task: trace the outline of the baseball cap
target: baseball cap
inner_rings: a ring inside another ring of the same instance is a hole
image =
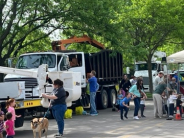
[[[162,71],[160,71],[159,74],[163,74],[164,76],[164,72]]]
[[[174,71],[174,74],[177,74],[177,71]]]

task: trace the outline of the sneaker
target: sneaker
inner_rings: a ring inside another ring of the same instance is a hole
[[[159,117],[158,116],[154,116],[155,119]]]
[[[147,117],[143,115],[142,115],[141,117]]]
[[[169,118],[173,118],[173,116],[171,115],[169,115]]]
[[[127,116],[123,116],[127,119],[129,118]]]
[[[124,119],[121,119],[122,122]]]
[[[59,138],[63,136],[63,134],[58,134],[54,135],[55,138]]]
[[[97,114],[89,114],[92,116],[97,116],[99,114],[95,113]]]
[[[138,120],[139,119],[138,116],[134,116],[133,118],[134,120]]]
[[[141,116],[138,116],[138,118],[141,118]]]

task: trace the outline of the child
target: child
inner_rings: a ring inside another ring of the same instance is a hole
[[[144,116],[144,112],[145,104],[145,100],[147,97],[145,93],[141,92],[141,98],[140,105],[141,113],[141,117],[147,117],[145,116]]]
[[[14,123],[12,119],[13,115],[12,117],[12,113],[8,112],[7,111],[6,116],[7,120],[4,124],[5,129],[7,134],[6,137],[7,138],[13,138],[15,134],[14,129]]]
[[[125,120],[123,118],[123,110],[125,110],[124,118],[125,117],[127,119],[128,119],[127,114],[128,114],[129,108],[128,104],[131,99],[135,99],[133,98],[135,97],[131,98],[131,93],[127,92],[127,94],[125,98],[120,101],[120,116],[121,120]]]
[[[22,116],[20,115],[17,116],[15,113],[15,109],[14,108],[16,104],[15,101],[16,100],[12,98],[10,99],[6,102],[6,107],[7,111],[11,113],[12,115],[12,121],[15,121],[16,119],[16,117],[20,117]]]
[[[163,110],[164,108],[163,113],[165,111],[168,116],[168,112],[167,101],[167,97],[166,92],[164,92],[162,93],[163,105]]]
[[[181,118],[182,116],[182,106],[181,95],[178,95],[177,102],[176,103],[176,107],[179,107],[180,113]]]
[[[1,104],[0,107],[0,138],[3,138],[3,134],[2,134],[4,127],[4,113],[1,109]]]
[[[174,112],[174,99],[178,98],[177,97],[177,94],[176,96],[174,91],[169,91],[169,100],[168,98],[169,102],[169,113],[170,111],[169,117],[172,118],[173,118]]]
[[[124,97],[122,93],[122,90],[120,88],[117,98],[117,102],[116,100],[117,106],[116,106],[119,112],[120,109],[120,102]]]

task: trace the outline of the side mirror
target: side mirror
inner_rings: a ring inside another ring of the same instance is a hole
[[[128,66],[126,69],[126,73],[129,74],[130,74],[130,68]]]
[[[6,66],[11,68],[16,66],[13,64],[13,59],[15,58],[8,58],[6,61]]]

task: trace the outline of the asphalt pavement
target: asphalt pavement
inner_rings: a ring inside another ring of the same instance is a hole
[[[147,101],[146,102],[146,106],[144,116],[145,114],[146,118],[142,118],[139,120],[133,120],[133,110],[134,106],[132,102],[131,103],[131,109],[128,114],[128,120],[123,120],[125,121],[120,120],[120,116],[118,111],[112,111],[111,107],[105,110],[99,110],[99,115],[97,116],[81,115],[73,115],[73,119],[65,119],[65,127],[64,136],[62,137],[69,138],[183,138],[184,136],[184,132],[183,130],[184,126],[184,122],[183,120],[179,121],[170,120],[166,120],[166,118],[158,119],[154,119],[153,116],[153,103],[151,100]],[[30,122],[31,118],[26,118],[24,125],[24,127],[19,128],[15,129],[16,134],[14,138],[33,138],[32,130],[31,130],[30,126]],[[57,125],[54,119],[50,119],[49,122],[49,126],[48,137],[46,138],[53,138],[55,133],[57,133]]]

